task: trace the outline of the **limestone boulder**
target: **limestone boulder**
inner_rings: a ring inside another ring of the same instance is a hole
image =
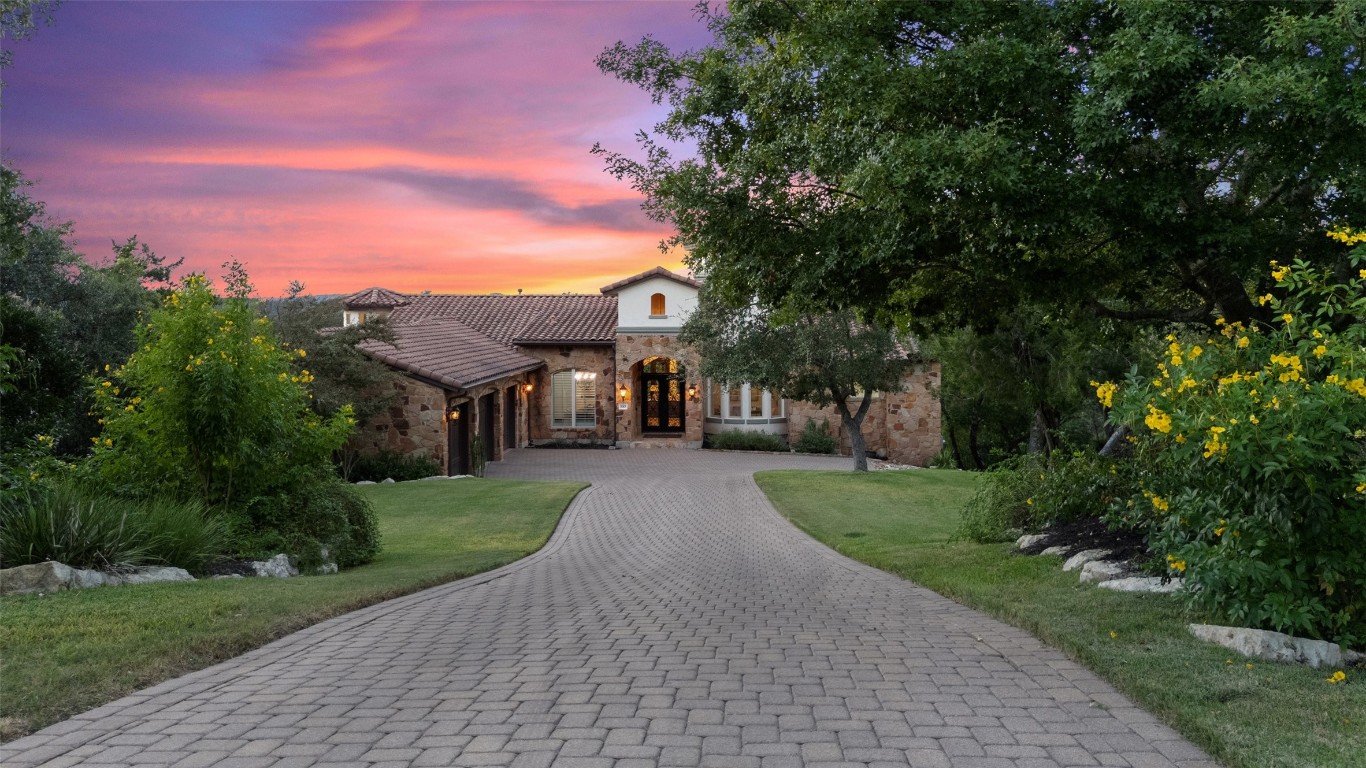
[[[1101,583],[1122,577],[1127,572],[1125,567],[1122,563],[1094,560],[1084,564],[1081,570],[1080,583]]]
[[[1046,534],[1027,534],[1018,538],[1015,544],[1015,548],[1023,550],[1034,545],[1046,538]]]
[[[250,564],[257,577],[286,578],[296,576],[300,573],[291,563],[287,555],[280,553],[265,561],[252,561]]]
[[[1357,655],[1345,651],[1337,644],[1320,640],[1296,637],[1272,631],[1203,624],[1191,624],[1188,629],[1196,638],[1223,646],[1243,656],[1278,662],[1304,664],[1314,668],[1326,667],[1333,668],[1340,667]]]
[[[1087,549],[1073,555],[1064,563],[1063,570],[1069,572],[1082,568],[1087,563],[1098,560],[1102,560],[1111,555],[1108,550],[1098,549]]]
[[[1045,549],[1039,554],[1042,555],[1065,556],[1069,550],[1069,547],[1063,546],[1054,546]]]
[[[128,585],[167,582],[186,582],[195,581],[195,578],[184,569],[172,567],[139,567],[129,571],[115,574],[109,574],[107,578],[110,585]]]
[[[64,564],[53,561],[38,563],[0,570],[0,594],[48,594],[68,588],[74,577],[74,569]]]
[[[1162,577],[1128,577],[1101,582],[1097,585],[1102,588],[1123,592],[1169,594],[1182,589],[1183,583],[1181,579],[1173,579],[1163,584]]]

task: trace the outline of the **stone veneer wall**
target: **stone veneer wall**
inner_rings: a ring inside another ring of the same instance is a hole
[[[704,415],[702,399],[703,382],[700,376],[698,358],[691,348],[679,342],[675,336],[659,334],[622,334],[617,337],[616,350],[616,379],[613,385],[614,397],[616,388],[624,384],[630,391],[628,408],[617,411],[617,429],[616,438],[619,443],[656,446],[700,447],[703,437]],[[656,356],[662,356],[680,360],[686,368],[685,392],[688,385],[697,387],[698,397],[685,403],[684,432],[682,437],[656,437],[647,435],[641,431],[640,407],[639,366],[644,360]]]
[[[609,442],[615,439],[615,375],[612,346],[598,346],[550,347],[518,347],[520,352],[546,361],[546,367],[531,374],[534,387],[526,405],[530,441],[569,440],[596,440],[600,442]],[[589,429],[554,429],[551,424],[551,382],[553,374],[568,369],[597,372],[597,412],[596,426]]]
[[[939,363],[918,364],[905,379],[905,392],[881,393],[870,405],[862,429],[869,454],[885,449],[888,461],[925,467],[940,450],[942,444],[940,404],[931,391],[939,385],[941,373]],[[833,405],[821,409],[808,402],[789,401],[789,439],[795,442],[800,436],[808,420],[828,420],[831,434],[839,440],[842,454],[851,454],[850,440],[843,427],[841,418]]]
[[[446,395],[444,390],[404,376],[397,376],[391,385],[398,395],[394,404],[368,421],[351,440],[351,444],[361,455],[373,455],[382,450],[390,450],[407,456],[426,455],[436,459],[444,468],[446,460],[446,425],[444,421]]]

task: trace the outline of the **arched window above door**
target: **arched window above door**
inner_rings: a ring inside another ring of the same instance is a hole
[[[664,294],[660,293],[655,293],[650,297],[651,305],[650,313],[651,317],[662,317],[666,316],[666,299]]]

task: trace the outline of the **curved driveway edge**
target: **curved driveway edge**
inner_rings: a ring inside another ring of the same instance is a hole
[[[639,449],[626,451],[526,450],[488,468],[493,477],[589,480],[541,551],[499,569],[331,619],[222,664],[150,688],[0,748],[4,766],[141,765],[285,768],[318,765],[489,765],[630,768],[634,766],[914,766],[954,768],[1105,766],[1202,768],[1216,763],[1093,675],[1027,634],[887,573],[845,558],[806,536],[779,516],[753,482],[753,471],[772,468],[847,468],[847,459]]]

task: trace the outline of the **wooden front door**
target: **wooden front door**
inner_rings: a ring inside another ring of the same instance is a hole
[[[517,416],[518,390],[517,386],[506,387],[504,394],[503,423],[504,432],[503,439],[503,447],[505,452],[518,447],[516,434]]]
[[[482,445],[485,461],[493,461],[497,459],[495,455],[494,414],[496,393],[489,393],[479,398],[479,417],[478,436]]]
[[[463,403],[447,411],[453,418],[449,418],[447,425],[448,442],[447,451],[447,474],[452,476],[469,474],[470,469],[469,456],[469,426],[470,412],[469,403]]]
[[[641,415],[642,433],[683,433],[685,429],[685,375],[677,361],[666,358],[654,358],[646,361],[642,368],[641,381]]]

